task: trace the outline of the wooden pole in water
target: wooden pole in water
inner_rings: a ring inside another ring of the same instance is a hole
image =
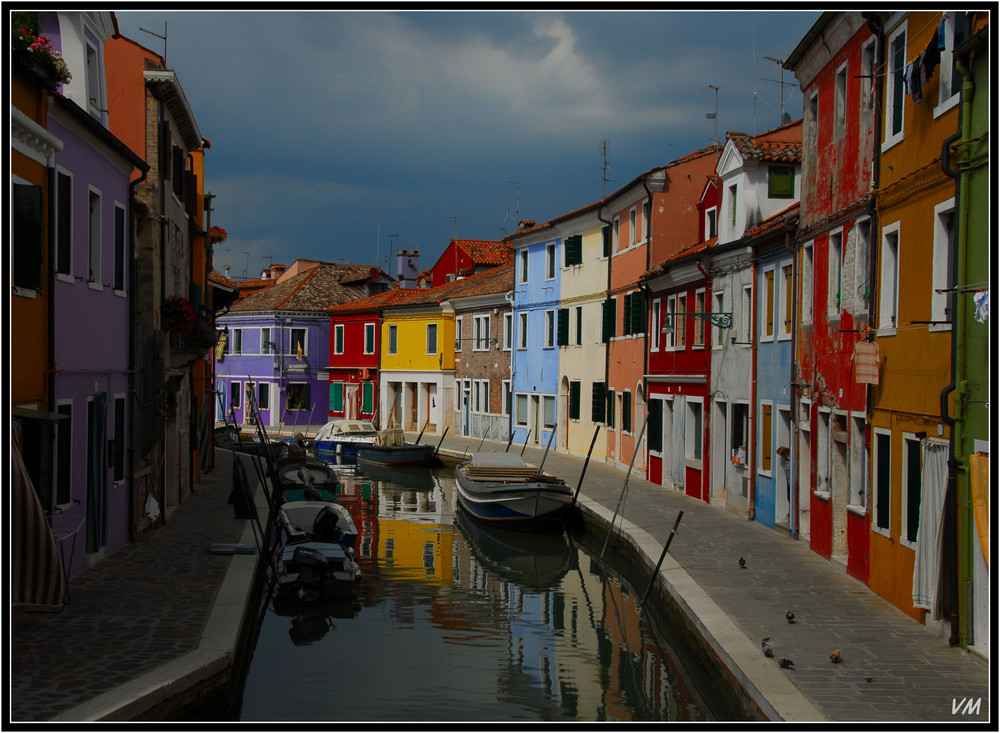
[[[526,447],[526,446],[531,434],[531,430],[529,429],[526,434],[526,437],[524,445],[522,447],[520,455],[523,456],[523,453]]]
[[[648,421],[649,413],[647,412],[640,431],[636,439],[636,446],[631,460],[629,466],[612,521],[608,528],[608,532],[601,553],[602,558],[619,512],[619,510],[622,504],[629,481],[634,463],[641,445],[642,438]]]
[[[450,426],[446,426],[445,431],[444,431],[438,444],[436,447],[433,455],[436,456],[441,445],[448,431]]]
[[[571,503],[570,508],[574,507],[577,500],[578,496],[582,487],[582,483],[589,464],[590,459],[595,445],[598,434],[600,430],[600,425],[597,425],[592,439],[578,483],[574,496]]]
[[[546,460],[549,450],[552,441],[556,432],[554,428],[550,433],[550,437],[547,443],[546,449],[541,462],[538,469],[538,474],[541,475],[542,473],[542,469]]]
[[[425,421],[425,423],[418,436],[415,442],[416,443],[418,444],[426,428],[429,423],[429,416]]]
[[[487,430],[484,435],[477,449],[477,453],[480,449],[481,451],[482,446],[489,434],[492,426],[492,422],[487,426]]]
[[[640,603],[640,607],[643,606],[658,574],[673,538],[675,535],[684,512],[681,510],[678,514],[670,534],[662,551],[645,592]]]

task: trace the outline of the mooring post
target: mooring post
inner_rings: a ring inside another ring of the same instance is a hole
[[[602,559],[613,529],[614,525],[617,518],[624,499],[633,467],[639,450],[641,446],[642,439],[648,420],[649,414],[647,413],[645,417],[640,431],[636,439],[636,446],[628,469],[614,514],[600,555]]]
[[[678,514],[670,534],[662,551],[658,561],[650,579],[649,583],[640,602],[640,607],[643,606],[659,572],[661,566],[664,560],[673,538],[675,535],[684,512],[681,510]]]

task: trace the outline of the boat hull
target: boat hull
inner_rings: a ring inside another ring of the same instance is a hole
[[[276,554],[274,566],[277,575],[273,593],[273,598],[309,602],[352,598],[356,582],[360,579],[360,570],[353,551],[331,542],[307,541],[285,545]]]
[[[288,501],[279,508],[279,520],[286,544],[310,540],[335,542],[346,548],[353,548],[357,545],[358,531],[348,511],[337,502],[319,501]],[[322,513],[329,515],[324,524],[319,524],[318,521]]]
[[[410,444],[408,445],[386,446],[373,445],[360,447],[357,450],[358,461],[387,467],[398,466],[427,466],[435,451],[434,446],[419,444]]]
[[[477,519],[518,529],[550,529],[558,526],[562,521],[572,501],[572,491],[563,483],[541,479],[515,482],[489,482],[470,479],[466,473],[467,463],[455,468],[456,483],[460,505],[470,514]]]

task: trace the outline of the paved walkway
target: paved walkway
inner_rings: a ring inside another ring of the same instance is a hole
[[[680,510],[685,514],[660,575],[679,605],[688,609],[711,646],[724,659],[758,705],[775,719],[794,721],[888,721],[961,723],[990,720],[989,667],[982,658],[948,647],[947,642],[886,603],[856,581],[787,536],[634,476],[629,482],[621,518],[616,522],[631,542],[655,562]],[[216,556],[206,551],[213,542],[253,541],[247,522],[236,519],[227,499],[232,485],[229,454],[219,450],[216,471],[205,475],[193,494],[170,514],[165,527],[147,534],[70,581],[71,602],[58,614],[18,613],[11,625],[11,721],[94,720],[114,709],[123,714],[127,701],[186,673],[192,665],[209,666],[232,646],[252,574],[252,556]],[[609,523],[620,497],[625,475],[613,467],[592,460],[579,499],[585,509]],[[544,468],[576,487],[584,460],[551,451]],[[441,449],[459,453],[475,451],[480,441],[448,436]],[[775,660],[762,656],[760,638],[769,636]],[[531,447],[523,453],[530,462],[540,462],[544,449]],[[794,670],[779,669],[775,658],[792,658]],[[832,665],[827,654],[839,648],[844,663]],[[982,700],[975,714],[966,713],[965,701]],[[797,614],[794,626],[784,620],[789,608]],[[748,560],[745,571],[737,566],[740,555]],[[483,449],[505,447],[488,441]]]

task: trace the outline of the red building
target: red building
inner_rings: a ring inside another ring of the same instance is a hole
[[[508,243],[500,241],[461,239],[452,239],[448,246],[431,269],[431,287],[437,287],[460,277],[466,277],[513,260],[513,251]]]
[[[860,381],[853,356],[857,345],[869,335],[871,295],[871,233],[876,230],[876,211],[871,193],[878,185],[873,176],[877,109],[876,38],[860,13],[825,12],[784,63],[800,81],[805,105],[799,240],[799,315],[797,322],[794,391],[791,404],[796,473],[800,489],[809,492],[808,512],[799,511],[799,534],[821,556],[841,559],[850,575],[866,583],[869,578],[869,550],[870,500],[867,488],[869,431],[867,426],[868,384]]]
[[[328,415],[330,419],[357,419],[374,420],[378,407],[378,384],[380,348],[380,307],[389,304],[396,304],[419,292],[411,289],[395,289],[330,308],[329,402]]]

